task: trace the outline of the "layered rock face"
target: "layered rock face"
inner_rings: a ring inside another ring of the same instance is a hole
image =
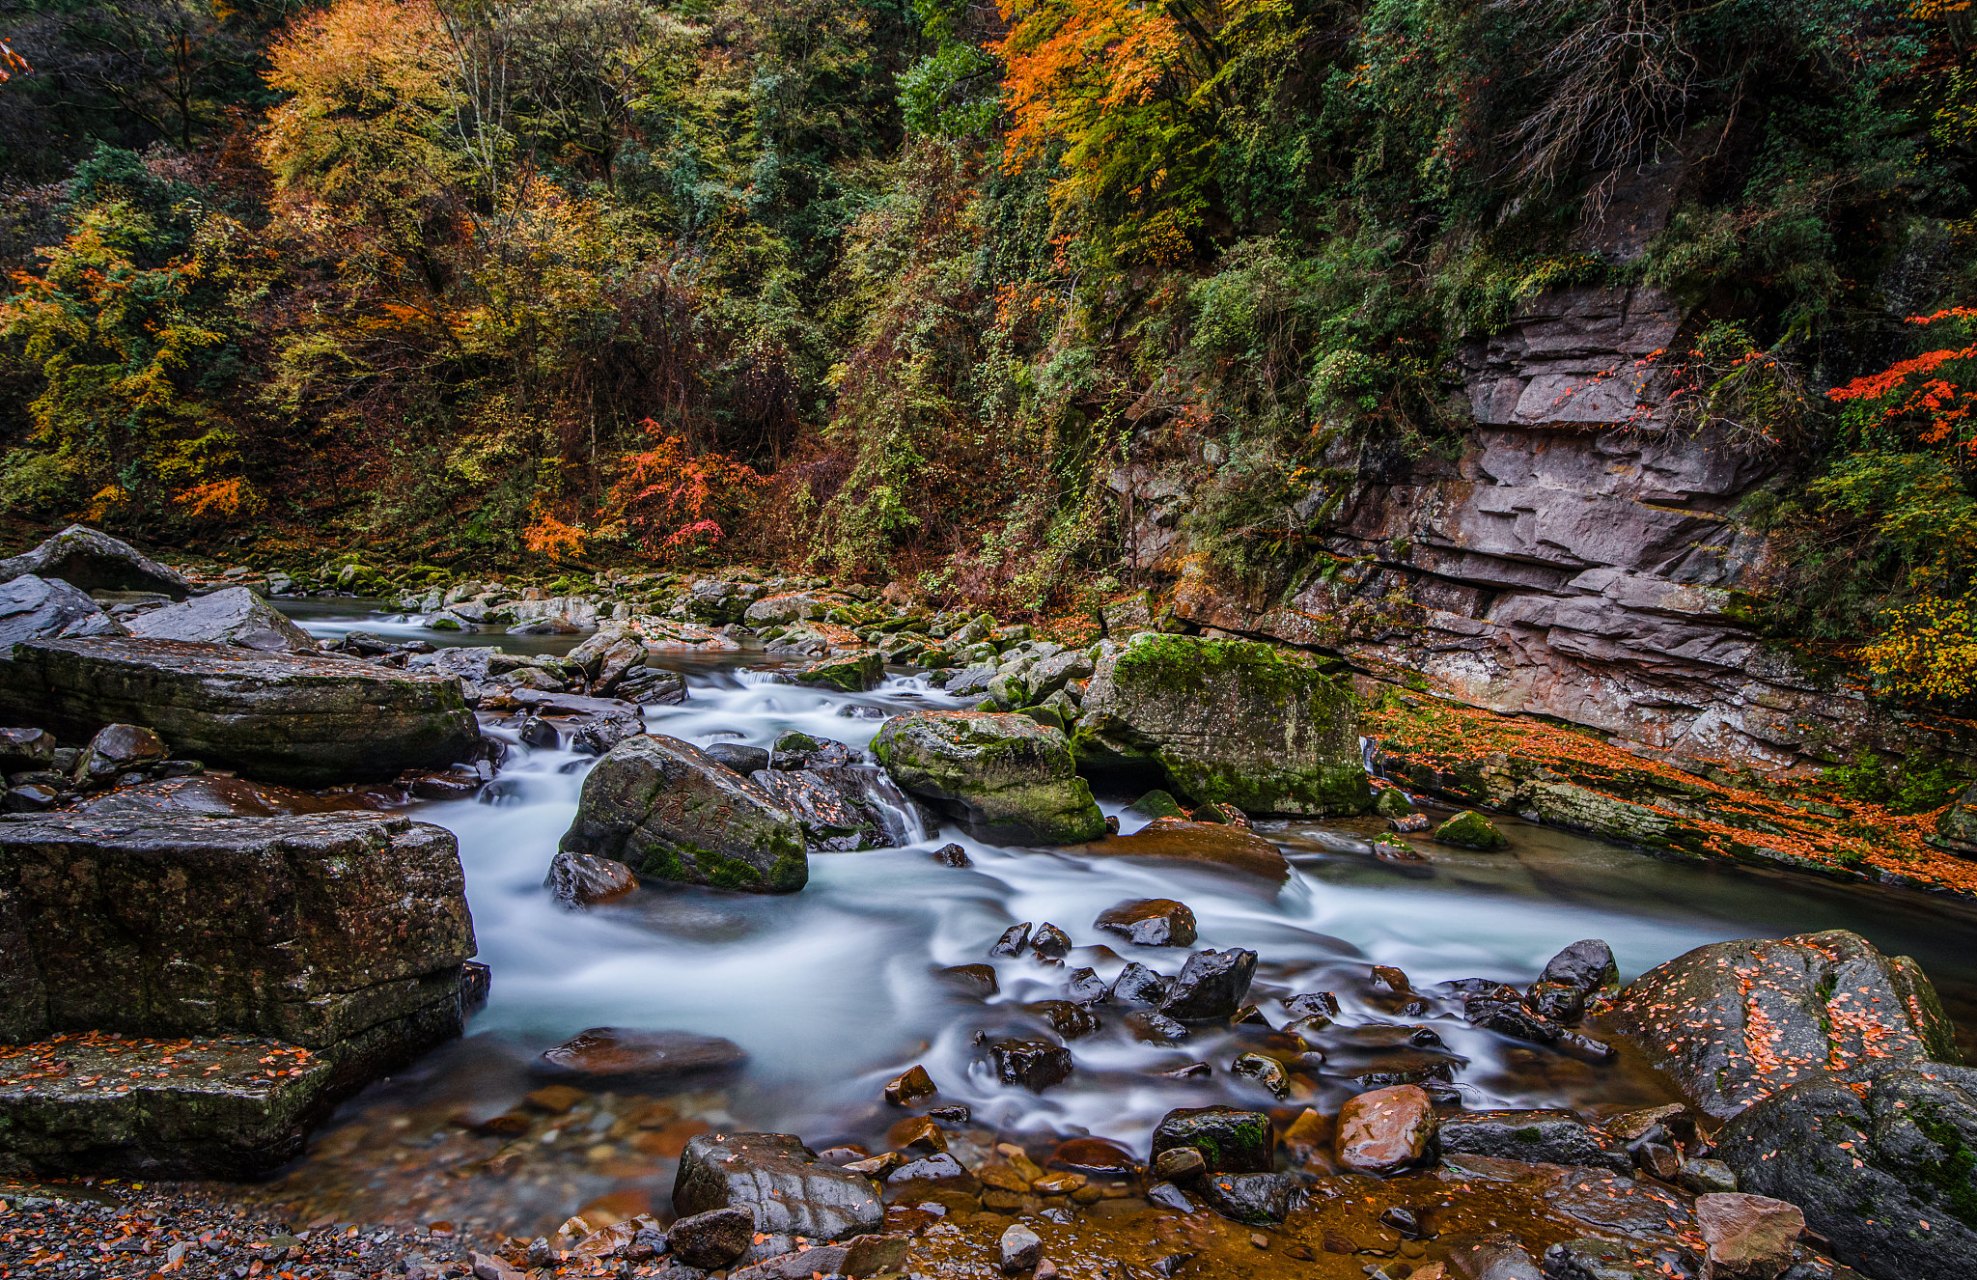
[[[35,641],[18,645],[0,688],[0,708],[66,736],[86,737],[106,723],[125,722],[149,725],[181,751],[211,763],[231,765],[256,778],[302,784],[392,777],[404,769],[445,766],[473,756],[481,746],[478,726],[453,677],[407,673],[339,658],[252,651],[231,646],[99,635],[84,639]]]
[[[446,830],[400,817],[355,814],[188,820],[178,816],[113,818],[66,815],[0,819],[0,1039],[12,1047],[0,1051],[0,1149],[49,1170],[253,1173],[275,1167],[298,1151],[308,1131],[341,1096],[461,1030],[463,965],[475,950],[455,840]]]
[[[1358,458],[1356,480],[1326,524],[1325,549],[1360,566],[1343,580],[1313,583],[1285,602],[1237,601],[1199,577],[1183,574],[1175,611],[1190,622],[1333,650],[1382,678],[1418,673],[1462,701],[1499,711],[1545,715],[1602,730],[1641,748],[1688,761],[1729,759],[1774,770],[1807,763],[1825,743],[1858,739],[1868,715],[1860,700],[1820,688],[1764,646],[1745,623],[1739,594],[1765,555],[1763,540],[1738,526],[1733,511],[1774,469],[1715,430],[1693,433],[1666,421],[1667,375],[1657,371],[1658,354],[1675,343],[1683,318],[1671,300],[1651,289],[1569,288],[1541,294],[1504,331],[1470,345],[1464,370],[1475,425],[1459,460]],[[1178,499],[1156,496],[1157,479],[1122,480],[1148,500],[1141,545],[1171,565],[1186,550],[1159,521]],[[1313,508],[1333,495],[1313,491]]]

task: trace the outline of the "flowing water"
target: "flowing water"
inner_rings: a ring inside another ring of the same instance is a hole
[[[1315,1039],[1329,1058],[1316,1089],[1292,1100],[1333,1109],[1363,1069],[1446,1058],[1467,1106],[1571,1105],[1597,1110],[1666,1099],[1665,1084],[1629,1062],[1599,1067],[1469,1028],[1434,985],[1469,976],[1528,982],[1558,948],[1580,937],[1606,938],[1628,977],[1706,941],[1847,926],[1923,962],[1969,1041],[1977,1030],[1977,912],[1949,900],[1726,865],[1675,862],[1508,820],[1509,852],[1476,854],[1424,844],[1434,874],[1412,878],[1368,856],[1373,820],[1263,825],[1295,866],[1281,888],[1214,870],[986,844],[950,827],[887,851],[812,855],[809,887],[786,897],[656,888],[587,912],[561,908],[542,887],[546,866],[574,812],[588,758],[514,744],[499,778],[475,800],[422,804],[416,814],[457,834],[481,957],[492,969],[492,995],[463,1038],[351,1102],[303,1159],[265,1192],[305,1211],[349,1219],[479,1220],[517,1231],[546,1229],[596,1196],[624,1192],[663,1207],[679,1144],[710,1127],[796,1132],[816,1147],[852,1140],[878,1148],[901,1112],[880,1102],[882,1083],[917,1062],[984,1127],[1046,1148],[1060,1136],[1102,1135],[1141,1151],[1155,1121],[1171,1107],[1272,1100],[1224,1069],[1243,1049],[1281,1047],[1264,1028],[1238,1028],[1163,1047],[1137,1042],[1114,1011],[1096,1033],[1073,1040],[1074,1077],[1040,1096],[996,1083],[976,1036],[1038,1035],[1044,1024],[1029,1004],[1063,996],[1068,969],[1091,964],[1108,980],[1129,959],[1173,974],[1184,953],[1135,946],[1091,927],[1101,911],[1128,898],[1169,897],[1188,903],[1199,921],[1199,947],[1249,947],[1261,955],[1254,995],[1275,1022],[1285,1021],[1272,1000],[1300,991],[1334,990],[1346,1007],[1338,1028]],[[723,739],[765,746],[790,728],[864,747],[889,713],[956,704],[920,678],[895,674],[876,692],[849,695],[772,682],[772,658],[654,657],[688,677],[686,703],[646,709],[647,728],[704,745]],[[603,1095],[560,1117],[536,1115],[525,1135],[485,1130],[540,1082],[528,1070],[541,1051],[597,1026],[699,1032],[735,1040],[750,1057],[738,1079],[658,1097]],[[1000,993],[985,1003],[935,976],[942,966],[983,963],[1000,932],[1015,921],[1056,922],[1079,944],[1065,966],[999,959]],[[487,636],[444,636],[316,605],[298,619],[318,634],[364,629],[489,644]],[[1426,997],[1424,1010],[1370,986],[1371,964],[1399,966]],[[929,851],[950,839],[967,848],[973,867],[945,867]],[[1201,1060],[1217,1070],[1181,1081],[1161,1073]],[[1442,1043],[1420,1046],[1393,1026],[1430,1028]],[[1130,832],[1138,822],[1115,796],[1103,804]]]

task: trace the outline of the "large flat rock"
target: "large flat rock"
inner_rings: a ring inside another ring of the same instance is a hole
[[[54,814],[0,819],[0,1041],[24,1042],[58,1031],[102,1030],[154,1036],[255,1035],[342,1054],[353,1070],[411,1054],[460,1029],[460,967],[475,951],[455,839],[447,830],[400,816],[357,814],[211,819]]]
[[[268,1173],[300,1153],[310,1127],[325,1115],[337,1095],[331,1063],[310,1051],[276,1041],[244,1037],[162,1040],[89,1032],[0,1047],[0,1148],[46,1173],[114,1171],[143,1175],[244,1177]]]
[[[0,690],[0,710],[69,738],[84,739],[109,722],[151,726],[181,754],[236,768],[257,779],[307,784],[391,777],[406,769],[447,766],[478,752],[481,736],[455,677],[397,671],[343,658],[253,651],[228,645],[113,636],[34,641],[18,645]]]

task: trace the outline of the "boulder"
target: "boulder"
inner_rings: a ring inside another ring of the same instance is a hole
[[[1794,1205],[1762,1196],[1738,1193],[1715,1193],[1699,1196],[1694,1207],[1699,1232],[1705,1242],[1712,1280],[1777,1280],[1796,1260],[1797,1243],[1806,1225],[1804,1214]]]
[[[826,1242],[873,1232],[883,1224],[885,1210],[872,1180],[822,1161],[797,1138],[786,1134],[731,1133],[699,1135],[688,1143],[680,1162],[673,1192],[674,1210],[683,1217],[734,1206],[754,1211],[757,1231]]]
[[[643,637],[631,627],[621,624],[607,624],[572,650],[567,659],[582,669],[589,683],[589,692],[595,696],[609,696],[630,672],[645,665],[647,650]]]
[[[1143,899],[1122,902],[1106,910],[1094,921],[1094,927],[1120,935],[1138,945],[1157,947],[1185,947],[1193,945],[1197,938],[1197,923],[1193,912],[1183,903],[1169,899]]]
[[[1496,851],[1507,847],[1509,843],[1488,818],[1472,810],[1463,810],[1453,815],[1435,828],[1433,838],[1439,843],[1481,851]]]
[[[622,862],[585,854],[560,852],[552,858],[545,885],[557,899],[573,906],[586,906],[614,900],[630,893],[637,888],[636,874]]]
[[[1346,1101],[1337,1123],[1336,1154],[1339,1165],[1350,1170],[1381,1175],[1393,1173],[1421,1160],[1436,1134],[1437,1122],[1431,1098],[1423,1089],[1410,1083],[1361,1093]]]
[[[220,645],[99,635],[87,639],[39,640],[17,646],[8,680],[0,681],[0,705],[69,738],[86,738],[107,723],[126,722],[148,725],[184,754],[270,781],[305,784],[392,777],[407,769],[441,767],[475,756],[483,749],[478,727],[455,678],[410,673],[336,657],[263,653]]]
[[[1018,714],[947,711],[910,713],[887,721],[872,744],[872,751],[902,789],[943,806],[991,832],[1048,844],[1069,844],[1096,839],[1105,833],[1105,820],[1084,780],[1078,777],[1069,744],[1062,733]]]
[[[636,735],[618,743],[598,761],[584,781],[576,817],[560,843],[561,852],[598,856],[627,864],[643,878],[760,892],[787,892],[801,889],[809,877],[804,834],[799,822],[756,783],[739,776],[687,742],[661,735]]]
[[[132,635],[145,638],[232,645],[266,652],[316,653],[317,643],[304,631],[246,587],[233,587],[130,617],[125,626]]]
[[[1444,1154],[1476,1155],[1522,1162],[1597,1167],[1625,1173],[1634,1166],[1626,1147],[1565,1110],[1496,1111],[1458,1112],[1441,1118],[1438,1127],[1438,1142]]]
[[[1569,944],[1550,960],[1540,974],[1539,985],[1554,984],[1588,997],[1600,991],[1619,987],[1617,963],[1610,946],[1602,940],[1588,939]]]
[[[1884,956],[1858,934],[1837,930],[1776,940],[1744,940],[1702,946],[1649,972],[1624,990],[1613,1012],[1613,1026],[1633,1037],[1656,1064],[1674,1078],[1697,1108],[1718,1119],[1728,1118],[1768,1094],[1828,1071],[1848,1080],[1893,1063],[1957,1060],[1953,1029],[1931,984],[1911,958]]]
[[[1101,856],[1143,857],[1219,866],[1277,882],[1289,879],[1290,865],[1276,845],[1249,830],[1223,824],[1197,822],[1181,818],[1159,818],[1131,835],[1111,836],[1080,846],[1078,852]]]
[[[1199,1153],[1201,1167],[1211,1173],[1267,1172],[1273,1167],[1275,1144],[1270,1118],[1266,1113],[1221,1106],[1170,1110],[1157,1125],[1151,1138],[1151,1153],[1157,1165],[1166,1152],[1189,1150]],[[1166,1169],[1178,1168],[1178,1162],[1168,1162]]]
[[[230,819],[113,818],[64,814],[0,818],[0,935],[18,938],[14,981],[0,997],[0,1039],[19,1042],[63,1030],[117,1031],[159,1037],[248,1033],[316,1050],[342,1051],[372,1032],[388,1033],[381,1059],[459,1032],[461,966],[475,951],[455,839],[445,829],[399,816],[352,814]]]
[[[1075,742],[1080,761],[1093,767],[1133,771],[1155,768],[1195,802],[1228,802],[1248,813],[1307,815],[1363,812],[1373,803],[1358,740],[1358,700],[1344,680],[1326,674],[1312,658],[1259,643],[1144,633],[1102,655],[1086,690]]]
[[[27,575],[60,579],[85,592],[149,592],[183,600],[190,592],[190,585],[182,575],[148,558],[128,544],[85,526],[71,525],[24,554],[0,561],[0,584]]]
[[[26,641],[126,634],[123,626],[101,610],[89,596],[64,581],[44,579],[34,575],[23,575],[0,584],[0,663],[8,662],[16,645]]]
[[[1833,1256],[1880,1280],[1950,1280],[1977,1274],[1977,1071],[1942,1063],[1889,1064],[1865,1084],[1825,1074],[1767,1095],[1729,1123],[1718,1135],[1718,1152],[1747,1191],[1789,1202],[1803,1210],[1805,1224],[1831,1242]]]
[[[1256,969],[1257,953],[1246,949],[1232,948],[1222,951],[1207,950],[1190,955],[1169,989],[1160,1007],[1161,1013],[1179,1023],[1201,1023],[1225,1020],[1233,1016],[1245,1002]]]
[[[43,729],[32,727],[0,727],[0,774],[8,774],[20,771],[49,769],[53,765],[57,743],[55,737]]]

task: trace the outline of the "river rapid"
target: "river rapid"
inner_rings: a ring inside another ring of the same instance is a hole
[[[784,897],[647,887],[627,900],[580,912],[561,907],[542,886],[546,867],[573,815],[589,757],[511,742],[501,774],[476,799],[420,804],[414,814],[457,835],[481,958],[492,969],[492,994],[464,1037],[349,1102],[299,1163],[251,1194],[313,1219],[476,1223],[519,1234],[545,1231],[598,1197],[665,1209],[677,1150],[694,1132],[732,1128],[795,1132],[816,1148],[852,1141],[880,1149],[901,1112],[882,1103],[882,1083],[917,1062],[982,1127],[1046,1153],[1060,1138],[1100,1135],[1144,1155],[1150,1129],[1168,1109],[1221,1102],[1337,1108],[1361,1071],[1441,1058],[1468,1107],[1565,1105],[1596,1112],[1669,1099],[1668,1085],[1627,1059],[1600,1067],[1469,1027],[1436,985],[1472,976],[1527,983],[1564,944],[1595,936],[1611,944],[1627,978],[1704,942],[1848,926],[1887,950],[1915,955],[1939,987],[1968,1047],[1977,1048],[1977,912],[1953,901],[1760,869],[1669,861],[1506,819],[1507,852],[1474,853],[1423,843],[1433,874],[1412,877],[1369,856],[1377,820],[1258,824],[1294,864],[1282,887],[1209,869],[987,844],[956,828],[918,829],[905,849],[812,855],[809,887]],[[1285,1021],[1275,1001],[1298,992],[1332,990],[1344,1005],[1316,1090],[1281,1103],[1226,1070],[1236,1053],[1271,1044],[1261,1027],[1201,1032],[1179,1046],[1143,1044],[1103,1005],[1099,1031],[1072,1041],[1074,1076],[1040,1095],[998,1084],[975,1037],[1039,1033],[1035,1002],[1063,997],[1068,971],[1089,964],[1108,980],[1130,959],[1176,973],[1184,951],[1138,947],[1092,928],[1098,914],[1125,899],[1179,898],[1199,920],[1199,948],[1249,947],[1261,956],[1253,996],[1273,1023]],[[959,704],[917,676],[895,673],[873,693],[844,694],[774,682],[777,659],[654,654],[652,662],[687,676],[685,703],[645,709],[647,729],[703,745],[723,740],[765,746],[790,729],[864,748],[890,713]],[[601,1095],[565,1111],[523,1104],[537,1055],[581,1031],[597,1026],[696,1032],[735,1040],[750,1058],[736,1079],[659,1096]],[[936,976],[943,966],[986,963],[997,936],[1015,922],[1055,922],[1078,944],[1064,966],[997,959],[1000,992],[985,1002]],[[442,643],[493,643],[537,653],[569,647],[568,639],[433,633],[346,602],[306,602],[292,612],[315,635],[362,629]],[[1405,970],[1423,1008],[1371,985],[1374,964]],[[946,867],[929,853],[950,840],[966,848],[972,867]],[[1124,796],[1100,797],[1128,833],[1139,825]],[[1189,1080],[1163,1074],[1197,1061],[1215,1071]]]

